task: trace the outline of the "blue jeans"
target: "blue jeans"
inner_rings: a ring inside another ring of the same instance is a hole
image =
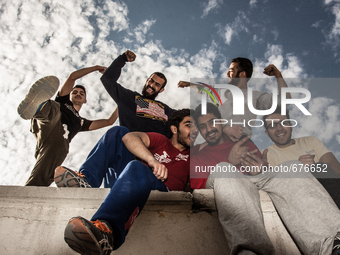
[[[101,220],[107,220],[113,229],[114,243],[114,249],[118,249],[124,242],[129,229],[131,226],[135,217],[137,217],[142,210],[147,200],[151,190],[168,191],[166,185],[155,177],[150,168],[141,162],[133,159],[125,168],[121,173],[102,204],[90,221]]]
[[[108,130],[101,138],[97,143],[88,156],[84,164],[80,167],[79,171],[86,176],[86,179],[92,187],[100,187],[104,178],[104,188],[111,188],[125,167],[135,157],[127,149],[122,141],[122,137],[130,131],[126,127],[120,126],[115,126]]]

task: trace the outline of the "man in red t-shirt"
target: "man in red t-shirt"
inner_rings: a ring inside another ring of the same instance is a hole
[[[176,111],[170,116],[169,123],[172,135],[171,140],[162,134],[156,133],[130,132],[125,135],[122,140],[128,150],[136,157],[143,161],[133,160],[128,163],[115,182],[105,200],[90,221],[80,217],[76,217],[71,219],[65,229],[65,240],[72,249],[82,254],[88,250],[93,251],[93,254],[110,254],[111,251],[119,248],[125,242],[125,237],[135,218],[138,216],[147,200],[151,190],[157,190],[166,192],[170,190],[184,190],[189,179],[189,160],[190,146],[193,145],[198,134],[193,118],[190,118],[190,109],[184,109]],[[68,172],[75,172],[67,168]],[[80,234],[83,238],[78,238]]]
[[[254,144],[248,141],[249,137],[244,138],[236,144],[223,138],[221,125],[214,125],[215,119],[222,119],[218,109],[213,104],[207,104],[207,115],[202,115],[200,106],[196,108],[194,115],[198,128],[202,136],[207,142],[207,146],[200,150],[196,146],[191,150],[195,152],[191,156],[191,173],[190,180],[192,188],[202,188],[213,189],[220,222],[232,254],[274,254],[275,250],[267,234],[264,223],[260,200],[259,190],[267,191],[285,226],[303,254],[335,254],[332,248],[337,249],[340,238],[340,212],[329,195],[311,173],[297,171],[289,167],[292,163],[296,167],[301,161],[291,161],[287,164],[283,163],[281,168],[271,168],[266,161],[266,151],[262,156]]]

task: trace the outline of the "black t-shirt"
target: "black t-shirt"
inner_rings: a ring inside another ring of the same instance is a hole
[[[114,99],[118,106],[120,125],[127,127],[130,131],[151,132],[161,133],[169,138],[170,136],[170,130],[168,124],[168,119],[170,115],[174,110],[162,102],[145,98],[139,93],[125,88],[117,82],[118,79],[121,73],[121,69],[125,64],[127,60],[125,54],[123,54],[114,60],[110,67],[105,72],[101,78],[102,83],[112,98]]]
[[[73,103],[71,102],[69,98],[69,94],[64,96],[59,96],[59,94],[57,94],[55,101],[60,103],[60,110],[62,115],[61,119],[65,132],[68,136],[68,139],[70,143],[71,141],[76,134],[81,131],[88,131],[92,121],[85,119],[80,116],[78,111],[73,107]]]

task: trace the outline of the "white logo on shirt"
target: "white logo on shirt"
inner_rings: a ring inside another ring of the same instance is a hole
[[[163,151],[163,155],[159,155],[158,153],[155,153],[154,156],[158,162],[159,161],[161,163],[167,163],[171,162],[170,156],[168,155],[166,151]]]
[[[68,135],[70,132],[68,130],[68,126],[65,124],[63,124],[64,132],[65,130],[64,136],[63,134],[64,139],[68,139]]]
[[[187,161],[189,157],[189,155],[183,155],[180,153],[176,156],[175,160],[179,161],[182,160]]]

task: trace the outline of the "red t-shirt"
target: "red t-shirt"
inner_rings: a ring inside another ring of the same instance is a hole
[[[235,143],[228,140],[220,145],[212,146],[206,145],[202,150],[198,151],[198,148],[194,148],[194,149],[191,155],[190,172],[190,183],[192,189],[204,189],[206,185],[207,179],[209,176],[210,172],[207,171],[210,166],[214,167],[218,164],[222,162],[228,162],[228,156],[231,150]],[[248,147],[250,151],[257,149],[257,156],[262,158],[261,152],[258,149],[256,145],[252,142],[248,140],[242,145]],[[237,169],[240,169],[241,165],[236,165]]]
[[[168,170],[168,179],[164,182],[167,187],[171,190],[183,191],[187,184],[190,172],[189,166],[190,160],[190,150],[186,149],[181,152],[181,151],[174,147],[170,139],[163,135],[158,133],[150,132],[146,132],[150,140],[150,144],[148,148],[150,151],[158,161],[166,166]]]

